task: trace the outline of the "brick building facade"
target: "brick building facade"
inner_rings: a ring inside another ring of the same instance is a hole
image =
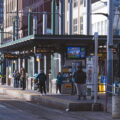
[[[15,21],[15,16],[17,15],[17,11],[18,11],[19,21],[19,38],[21,38],[28,35],[27,31],[28,25],[28,15],[29,9],[32,9],[32,12],[42,12],[46,11],[47,12],[51,12],[51,0],[18,0],[18,3],[17,2],[17,0],[5,0],[4,3],[4,9],[5,7],[4,14],[4,31],[7,32],[12,33],[13,31],[13,21]],[[41,13],[35,13],[37,14],[32,14],[32,16],[37,16],[37,22],[38,20],[37,24],[38,34],[42,34],[42,20],[43,18]],[[4,37],[4,42],[7,41],[11,40],[12,39],[12,35],[10,34],[5,34]],[[48,24],[47,28],[51,28],[51,16],[49,13],[47,17],[48,23]],[[18,5],[18,9],[17,7],[17,3]]]

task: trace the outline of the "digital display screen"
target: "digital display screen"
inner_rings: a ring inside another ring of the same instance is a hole
[[[67,58],[70,59],[82,59],[86,57],[86,48],[84,47],[67,47]]]

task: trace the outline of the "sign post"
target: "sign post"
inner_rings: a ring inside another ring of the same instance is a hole
[[[98,74],[98,33],[96,31],[94,34],[95,48],[95,62],[94,75],[94,103],[98,102],[97,101],[97,88]]]

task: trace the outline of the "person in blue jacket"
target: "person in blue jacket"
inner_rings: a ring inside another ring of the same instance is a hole
[[[59,72],[57,76],[56,87],[56,94],[58,91],[58,89],[61,94],[61,86],[63,77],[61,73]]]

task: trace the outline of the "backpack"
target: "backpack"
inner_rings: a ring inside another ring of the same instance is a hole
[[[75,82],[76,83],[81,84],[85,84],[86,82],[86,73],[82,71],[80,71],[82,72],[78,71],[74,74]]]

